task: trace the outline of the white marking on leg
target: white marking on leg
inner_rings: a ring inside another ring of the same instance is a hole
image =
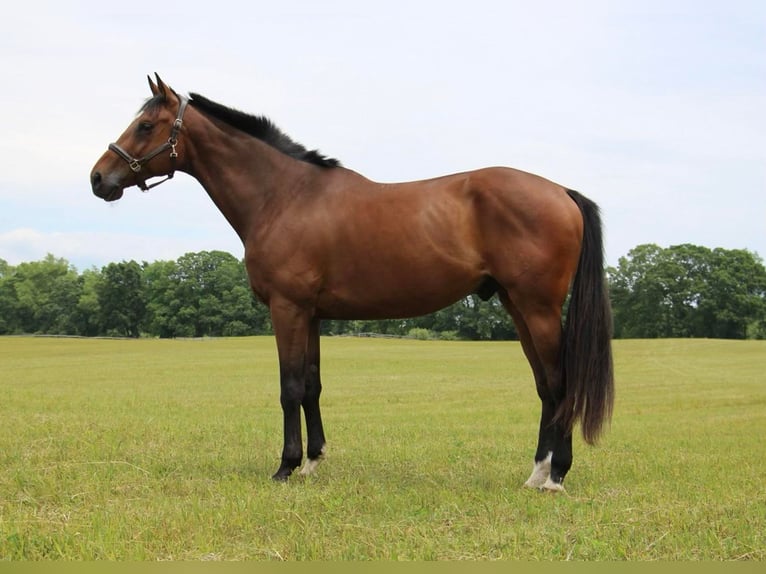
[[[299,474],[303,476],[307,476],[313,474],[316,470],[320,463],[324,458],[326,451],[326,445],[321,448],[319,457],[315,459],[307,459],[299,473]]]
[[[299,473],[300,475],[307,476],[313,474],[321,461],[321,459],[307,459]]]
[[[565,490],[562,483],[557,483],[553,481],[549,477],[546,481],[539,489],[543,491],[554,492],[564,492]]]
[[[553,452],[551,450],[545,459],[539,462],[536,462],[532,473],[525,483],[525,486],[531,488],[542,488],[547,482],[551,482],[550,479],[551,464]]]

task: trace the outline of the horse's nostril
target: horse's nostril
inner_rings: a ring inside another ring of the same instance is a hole
[[[100,172],[95,171],[91,176],[91,183],[94,188],[99,186],[102,180],[102,177],[100,173]]]

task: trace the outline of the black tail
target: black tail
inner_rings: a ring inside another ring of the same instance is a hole
[[[574,280],[564,330],[561,349],[561,371],[564,378],[565,396],[555,417],[570,434],[574,425],[579,420],[585,441],[593,445],[598,439],[604,424],[611,417],[614,399],[614,378],[611,346],[612,330],[611,307],[604,275],[604,262],[601,218],[597,205],[577,192],[569,190],[568,194],[577,204],[583,216],[583,239],[578,267]]]

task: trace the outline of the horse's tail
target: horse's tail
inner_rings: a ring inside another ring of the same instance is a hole
[[[583,238],[578,267],[574,280],[564,327],[561,349],[561,370],[565,391],[565,395],[558,408],[555,419],[562,425],[567,434],[571,434],[574,424],[579,421],[585,441],[593,445],[598,439],[604,425],[611,417],[614,399],[614,378],[611,346],[612,328],[611,307],[604,275],[604,263],[602,226],[598,205],[577,192],[568,190],[569,195],[577,204],[583,216]]]

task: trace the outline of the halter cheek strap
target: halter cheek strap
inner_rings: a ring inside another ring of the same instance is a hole
[[[176,149],[178,138],[183,122],[183,116],[188,103],[188,98],[179,95],[180,104],[177,115],[172,127],[170,135],[167,141],[144,156],[140,158],[134,158],[126,151],[116,143],[110,143],[107,148],[115,153],[128,164],[130,168],[134,173],[138,174],[149,161],[168,150],[172,150],[169,156],[174,167],[164,179],[147,186],[145,179],[138,179],[137,185],[142,191],[147,191],[168,180],[173,178],[175,169],[175,160],[178,156]]]

